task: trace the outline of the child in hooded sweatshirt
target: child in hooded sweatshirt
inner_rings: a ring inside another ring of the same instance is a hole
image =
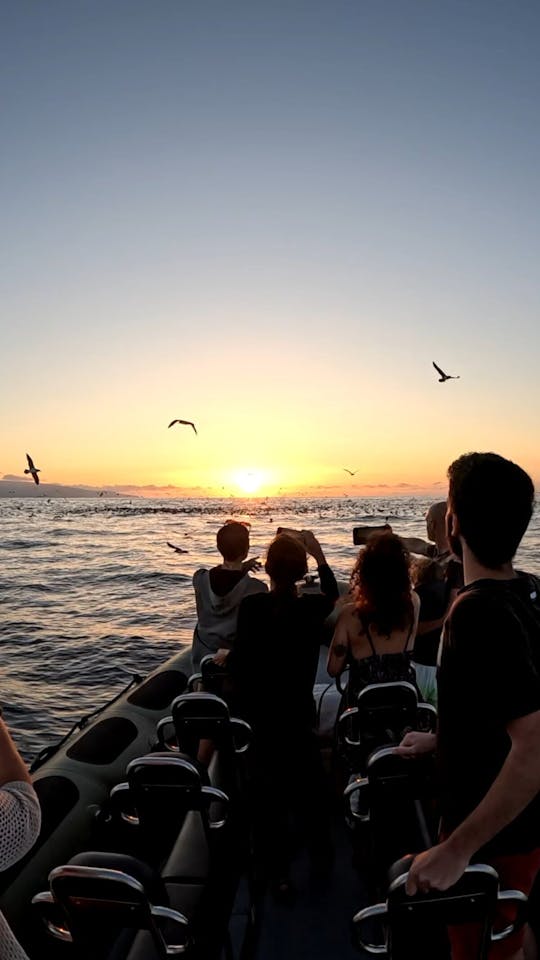
[[[194,672],[199,670],[201,659],[208,654],[214,654],[221,648],[229,649],[235,637],[239,605],[246,596],[257,593],[267,592],[267,585],[256,578],[249,576],[249,572],[261,568],[256,558],[246,560],[249,549],[249,531],[245,524],[229,520],[217,533],[217,547],[223,558],[223,562],[209,570],[202,568],[195,572],[193,579],[198,620],[194,633],[192,648],[192,664]]]

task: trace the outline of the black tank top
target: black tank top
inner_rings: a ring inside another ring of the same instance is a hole
[[[364,687],[371,684],[405,681],[412,682],[416,687],[416,674],[411,662],[412,651],[407,650],[413,628],[414,620],[410,626],[403,650],[396,653],[377,653],[367,622],[361,621],[372,651],[371,655],[361,659],[355,659],[349,651],[349,658],[350,676],[349,685],[356,694]]]

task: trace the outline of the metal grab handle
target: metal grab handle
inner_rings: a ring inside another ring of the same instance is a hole
[[[172,716],[167,716],[158,721],[156,729],[157,737],[159,746],[165,750],[171,752],[178,752],[178,747],[167,742],[165,730],[168,726],[173,728],[173,732],[175,730],[174,723]]]
[[[201,789],[201,793],[208,801],[208,807],[213,802],[219,802],[225,804],[225,812],[224,817],[220,820],[213,821],[209,819],[208,823],[211,829],[220,829],[226,824],[228,816],[230,803],[228,795],[218,788],[207,786],[203,786]]]
[[[129,799],[130,790],[128,782],[124,782],[114,786],[110,794],[109,801],[112,806],[111,814],[119,813],[122,821],[132,826],[139,826],[140,820],[136,812],[128,812],[122,803],[122,800]]]
[[[40,911],[42,920],[48,932],[57,939],[62,941],[72,943],[73,939],[71,934],[67,927],[55,923],[47,917],[45,911]],[[43,907],[41,906],[52,907],[56,906],[56,912],[59,912],[58,904],[50,891],[45,891],[35,895],[32,899],[32,906]]]
[[[347,665],[342,672],[335,677],[335,684],[338,691],[342,696],[346,691],[347,687],[342,686],[341,681],[344,674],[349,672],[350,667]]]
[[[251,744],[252,736],[252,730],[249,724],[245,721],[239,718],[231,718],[230,722],[232,727],[233,735],[234,749],[236,754],[241,754],[247,752]],[[239,747],[236,746],[236,739],[234,736],[235,730],[245,733],[245,743]]]
[[[168,920],[176,923],[184,928],[188,927],[189,923],[185,915],[171,908],[163,906],[151,906],[150,911],[153,918],[159,918]],[[167,956],[179,955],[185,953],[188,946],[188,940],[187,936],[185,942],[181,944],[168,944],[163,940]]]
[[[427,725],[429,728],[429,732],[434,732],[436,731],[438,715],[435,707],[429,703],[419,703],[417,709],[417,717],[420,722],[424,717],[427,721]]]
[[[187,688],[189,692],[194,692],[196,684],[203,682],[203,676],[201,672],[198,672],[191,675],[188,680],[187,684]]]
[[[510,889],[510,890],[499,891],[497,899],[498,902],[510,902],[515,901],[517,909],[515,921],[496,933],[492,929],[491,936],[491,942],[498,942],[505,939],[523,926],[526,921],[526,907],[528,902],[528,898],[522,891]]]
[[[368,919],[387,917],[387,904],[380,903],[375,905],[365,908],[357,913],[353,918],[353,925],[359,925]],[[387,956],[387,943],[379,944],[365,943],[362,939],[357,931],[357,939],[359,947],[368,953],[381,956],[382,955]]]
[[[357,792],[365,788],[369,783],[368,778],[358,778],[347,785],[343,795],[347,805],[347,810],[351,817],[362,822],[369,822],[370,818],[369,812],[366,814],[360,814],[352,809],[351,800],[352,796]]]
[[[57,939],[58,939],[64,942],[73,943],[73,937],[67,928],[58,926],[48,919],[45,919],[45,924],[48,932]]]
[[[338,731],[342,724],[344,724],[354,716],[358,715],[359,711],[358,707],[349,707],[338,717],[337,724]],[[343,739],[347,745],[352,746],[359,747],[361,743],[360,739],[354,740],[344,734]]]

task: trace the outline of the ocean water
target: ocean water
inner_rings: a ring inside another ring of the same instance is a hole
[[[102,499],[0,499],[1,536],[0,545],[0,636],[2,655],[0,698],[8,724],[27,759],[63,735],[79,718],[105,703],[128,683],[133,674],[146,674],[190,641],[195,621],[191,577],[196,568],[216,564],[215,534],[226,519],[233,517],[251,522],[251,554],[262,556],[278,525],[314,529],[338,578],[346,581],[358,551],[352,544],[352,526],[388,522],[401,535],[425,536],[425,513],[430,501],[415,497],[356,499],[180,500]],[[540,519],[535,515],[518,556],[518,567],[540,574]],[[179,556],[166,546],[167,539],[188,551]]]

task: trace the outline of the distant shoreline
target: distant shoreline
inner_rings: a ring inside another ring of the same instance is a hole
[[[350,493],[332,493],[316,490],[299,493],[294,491],[270,495],[251,496],[231,493],[227,496],[208,493],[185,493],[181,491],[165,494],[158,489],[154,492],[136,493],[130,490],[114,490],[47,483],[34,484],[33,481],[19,480],[0,480],[0,499],[29,499],[38,500],[61,499],[87,499],[105,501],[133,500],[142,501],[149,500],[172,501],[195,500],[220,500],[227,502],[234,501],[244,503],[266,501],[297,500],[365,500],[387,498],[402,498],[443,499],[446,493],[441,488],[431,489],[411,487],[397,492],[392,488],[383,488],[378,491],[356,492],[352,487]]]
[[[47,483],[41,483],[37,486],[32,480],[0,480],[0,499],[11,498],[15,499],[20,498],[30,499],[75,498],[100,499],[111,498],[116,499],[120,496],[129,496],[135,499],[136,495],[128,494],[122,494],[112,491],[102,491],[98,488],[89,488]]]

